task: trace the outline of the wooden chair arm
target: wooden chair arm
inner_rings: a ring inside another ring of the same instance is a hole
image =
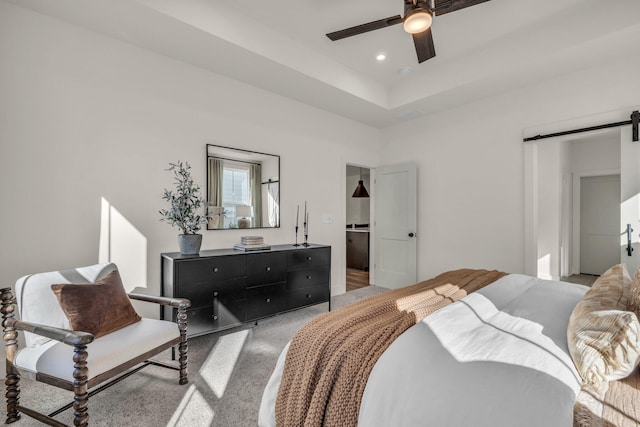
[[[5,323],[7,326],[33,333],[42,336],[73,346],[81,346],[86,345],[94,341],[94,335],[88,332],[76,331],[28,322],[14,319],[7,319]]]
[[[129,293],[128,295],[130,299],[138,300],[147,302],[156,303],[162,305],[166,305],[183,309],[185,309],[191,306],[190,300],[182,298],[172,298],[156,296],[143,294]]]

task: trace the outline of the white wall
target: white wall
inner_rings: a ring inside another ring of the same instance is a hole
[[[570,156],[571,160],[570,167],[572,173],[583,173],[591,171],[610,170],[620,169],[620,132],[617,130],[610,135],[604,135],[600,138],[591,138],[583,140],[578,139],[570,142]]]
[[[128,229],[136,231],[136,244],[147,248],[136,252],[142,269],[148,283],[135,283],[159,294],[161,252],[177,251],[177,230],[159,222],[158,210],[163,207],[162,190],[172,185],[171,175],[164,170],[170,162],[181,160],[191,162],[194,178],[205,190],[205,143],[210,143],[281,155],[281,229],[259,230],[269,244],[293,243],[296,205],[308,200],[310,215],[310,241],[332,245],[332,293],[343,293],[344,224],[336,221],[328,225],[320,222],[323,213],[341,219],[344,211],[344,159],[362,164],[378,164],[381,134],[378,130],[101,35],[10,5],[0,1],[0,168],[3,177],[0,181],[0,279],[7,286],[24,274],[87,265],[98,261],[102,201],[103,197],[129,224]],[[204,231],[203,249],[231,247],[245,231]]]
[[[384,146],[381,158],[390,163],[414,161],[418,163],[418,279],[425,279],[445,270],[462,267],[481,268],[495,268],[510,272],[525,272],[525,198],[523,129],[530,127],[629,107],[629,115],[640,98],[640,81],[637,77],[640,61],[640,52],[629,52],[629,56],[597,67],[505,93],[451,110],[442,112],[386,129],[383,133]]]
[[[271,244],[292,242],[296,204],[309,200],[311,241],[333,245],[332,292],[343,292],[344,222],[320,223],[322,213],[344,219],[345,164],[380,165],[415,161],[418,165],[418,276],[421,280],[455,267],[495,268],[511,272],[525,271],[525,201],[523,128],[635,106],[640,96],[640,52],[629,52],[627,58],[401,124],[379,131],[238,82],[13,6],[0,2],[0,167],[4,178],[0,182],[0,278],[7,285],[23,274],[94,263],[98,260],[101,202],[103,197],[138,231],[146,243],[146,277],[149,292],[159,293],[159,253],[177,250],[176,230],[158,222],[162,189],[172,183],[164,170],[169,161],[184,160],[192,163],[196,180],[204,185],[206,142],[281,155],[282,178],[282,228],[261,231]],[[204,248],[228,247],[237,242],[243,231],[204,231]]]

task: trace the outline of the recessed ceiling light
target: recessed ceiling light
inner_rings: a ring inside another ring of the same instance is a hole
[[[403,75],[407,75],[411,73],[412,72],[412,68],[408,66],[404,66],[406,67],[403,67],[398,70],[399,74]]]
[[[384,61],[386,59],[386,55],[383,53],[379,53],[378,55],[377,53],[376,60],[380,61]]]

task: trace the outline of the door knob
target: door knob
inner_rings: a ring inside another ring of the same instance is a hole
[[[408,237],[413,237],[416,235],[412,232],[411,231],[408,235]]]

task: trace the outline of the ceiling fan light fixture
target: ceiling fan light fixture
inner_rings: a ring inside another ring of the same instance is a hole
[[[408,12],[404,18],[403,22],[404,30],[408,33],[413,34],[417,34],[421,33],[425,31],[431,26],[433,18],[432,14],[429,10],[418,7]]]

